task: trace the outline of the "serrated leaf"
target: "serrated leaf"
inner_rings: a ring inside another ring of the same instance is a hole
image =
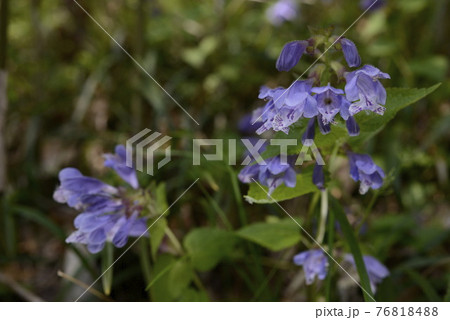
[[[417,89],[399,88],[387,88],[387,95],[386,110],[383,116],[381,116],[371,113],[367,114],[362,112],[355,117],[361,129],[360,135],[356,137],[350,137],[349,142],[353,145],[363,142],[371,138],[382,130],[387,123],[393,119],[398,112],[428,95],[437,89],[440,85],[440,83],[428,88]]]
[[[236,234],[241,237],[247,240],[258,244],[272,251],[279,251],[290,247],[298,243],[301,238],[300,229],[296,223],[290,219],[284,219],[279,221],[270,223],[263,222],[259,223],[255,223],[238,230]]]
[[[317,187],[312,183],[312,170],[308,169],[303,173],[297,175],[297,182],[295,188],[290,188],[283,185],[279,186],[273,193],[270,198],[268,195],[268,188],[259,184],[253,183],[251,184],[247,195],[243,197],[251,204],[256,203],[261,204],[278,202],[290,199],[310,193],[316,191]]]
[[[194,268],[200,271],[207,271],[213,268],[223,259],[230,255],[234,248],[237,239],[232,232],[216,228],[201,228],[191,231],[184,239],[184,246],[192,261]]]

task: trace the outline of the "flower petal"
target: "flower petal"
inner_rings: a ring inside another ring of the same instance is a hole
[[[286,44],[283,48],[277,60],[276,65],[277,70],[282,71],[288,71],[294,67],[299,61],[301,57],[305,51],[308,45],[308,41],[293,41]]]

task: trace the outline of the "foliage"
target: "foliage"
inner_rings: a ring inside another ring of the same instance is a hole
[[[310,29],[316,30],[332,25],[336,34],[342,33],[362,13],[355,0],[311,1],[300,4],[300,17],[276,27],[266,20],[266,9],[271,3],[241,0],[217,1],[104,0],[79,2],[141,66],[199,122],[199,127],[72,1],[11,2],[6,67],[8,73],[8,108],[4,129],[9,187],[0,195],[0,273],[46,300],[72,301],[78,298],[79,287],[70,277],[89,284],[102,273],[102,254],[91,255],[81,246],[65,244],[65,239],[73,229],[75,211],[51,200],[58,181],[57,173],[66,166],[76,167],[86,175],[100,177],[113,185],[118,179],[104,169],[102,155],[146,127],[173,137],[173,160],[152,177],[139,173],[139,181],[151,195],[154,216],[146,222],[151,227],[149,239],[140,239],[136,245],[114,250],[114,258],[120,257],[105,287],[111,286],[110,298],[117,301],[330,301],[370,299],[355,285],[330,257],[328,278],[312,287],[305,286],[302,269],[291,261],[296,252],[318,247],[283,211],[289,212],[296,222],[315,236],[321,227],[321,194],[312,182],[312,165],[304,164],[295,188],[280,186],[268,199],[266,191],[254,183],[248,187],[237,183],[236,177],[241,167],[230,167],[220,162],[211,162],[199,167],[192,166],[191,138],[245,138],[247,133],[239,132],[239,119],[259,106],[256,95],[261,84],[286,86],[308,68],[311,61],[301,60],[293,73],[276,73],[275,62],[284,44],[295,39],[307,39]],[[361,130],[360,137],[347,137],[344,123],[335,124],[330,134],[316,137],[316,145],[334,160],[327,173],[330,214],[322,246],[340,263],[339,253],[346,251],[354,254],[357,267],[351,275],[361,279],[361,285],[371,294],[361,255],[376,255],[392,272],[377,288],[374,298],[378,301],[441,301],[450,299],[448,201],[450,101],[448,8],[443,1],[387,1],[387,7],[365,14],[346,35],[355,42],[362,58],[390,74],[385,116],[357,114]],[[348,145],[362,152],[370,152],[387,174],[384,187],[361,197],[348,175],[348,165],[336,147]],[[0,300],[19,301],[25,299],[0,282]],[[299,124],[287,135],[300,140],[306,123]],[[280,148],[267,148],[264,159],[276,155]],[[80,300],[95,301],[103,297],[87,293]],[[185,194],[176,200],[198,176],[200,180]],[[63,270],[68,276],[61,280],[55,270]],[[102,292],[101,280],[94,287]],[[298,147],[288,150],[297,155]]]

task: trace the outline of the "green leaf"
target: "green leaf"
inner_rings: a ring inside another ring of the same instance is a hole
[[[208,296],[206,292],[197,290],[192,288],[187,288],[183,293],[179,301],[184,302],[207,302],[209,301]]]
[[[410,277],[422,290],[425,294],[431,303],[432,302],[438,302],[442,301],[442,299],[437,293],[433,287],[427,280],[426,278],[419,273],[413,270],[407,268],[406,272]]]
[[[272,251],[279,251],[290,247],[298,243],[301,238],[300,229],[296,223],[289,218],[273,222],[266,223],[266,222],[255,223],[241,229],[235,234],[247,240],[260,245]]]
[[[443,301],[446,302],[450,302],[450,276],[447,276],[447,290]]]
[[[233,232],[228,231],[216,228],[200,228],[192,231],[184,238],[184,245],[192,261],[194,268],[200,271],[207,271],[213,268],[223,259],[229,256],[233,250],[237,239]]]
[[[353,256],[359,276],[360,280],[360,284],[363,289],[363,295],[366,302],[374,301],[369,279],[365,265],[362,256],[360,248],[352,228],[347,219],[346,215],[340,206],[337,201],[333,201],[333,208],[335,217],[339,223],[343,234]]]
[[[156,201],[156,205],[157,217],[148,220],[148,226],[152,226],[150,234],[150,238],[151,254],[154,260],[156,258],[156,254],[162,241],[164,237],[167,226],[167,221],[165,217],[158,218],[164,213],[164,217],[168,215],[166,211],[168,208],[165,184],[161,182],[156,188],[155,197]]]
[[[148,226],[152,226],[150,233],[150,238],[151,254],[154,259],[156,258],[156,254],[163,239],[165,234],[165,231],[167,227],[167,222],[166,218],[162,217],[158,221],[157,218],[151,219],[149,219],[148,224]]]
[[[278,202],[294,198],[317,190],[317,188],[312,182],[312,170],[305,170],[305,172],[301,174],[297,175],[297,182],[295,187],[293,188],[286,187],[284,184],[278,187],[269,198],[268,193],[268,188],[259,184],[253,183],[251,184],[247,195],[243,197],[250,203],[257,203],[261,204],[266,203],[273,203],[276,201]]]
[[[182,294],[189,286],[193,278],[193,270],[189,262],[185,258],[177,259],[176,257],[163,253],[155,263],[152,272],[152,281],[148,284],[147,289],[150,289],[152,300],[157,302],[168,301],[177,301],[181,298]]]
[[[417,89],[399,88],[387,88],[387,95],[386,110],[383,116],[371,113],[367,114],[363,112],[359,113],[355,118],[360,126],[361,132],[359,136],[355,137],[350,137],[349,141],[352,145],[361,143],[371,138],[382,130],[386,124],[394,118],[399,111],[427,96],[437,89],[441,85],[440,83],[428,88]]]
[[[163,214],[168,209],[168,205],[166,195],[166,188],[164,183],[160,183],[156,188],[155,197],[156,195],[156,209],[159,214]]]

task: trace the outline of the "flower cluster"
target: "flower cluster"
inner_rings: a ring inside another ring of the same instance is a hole
[[[124,247],[129,237],[148,236],[146,218],[140,216],[142,207],[138,201],[131,198],[124,187],[117,188],[91,177],[84,176],[76,168],[65,168],[59,172],[60,185],[54,193],[53,198],[60,203],[64,203],[82,212],[74,219],[74,225],[77,230],[66,239],[66,243],[80,243],[85,244],[91,253],[96,253],[102,250],[106,242],[111,242],[117,247]],[[125,162],[126,151],[124,146],[120,145],[115,148],[115,154],[105,154],[105,165],[115,170],[118,175],[134,189],[138,190],[139,186],[135,170],[126,166]]]
[[[316,277],[320,280],[325,280],[328,270],[328,259],[323,251],[319,249],[313,249],[311,250],[304,251],[292,257],[295,265],[303,266],[306,284],[309,285],[313,283]],[[390,274],[388,269],[380,262],[375,258],[366,254],[363,259],[368,275],[372,292],[376,293],[376,286],[385,278]],[[351,254],[345,254],[344,261],[348,262],[356,269],[355,261]]]
[[[386,103],[386,91],[378,79],[388,79],[389,75],[370,65],[366,65],[359,69],[345,73],[345,90],[333,87],[329,82],[326,86],[312,87],[316,80],[313,72],[307,80],[295,80],[287,89],[282,87],[271,89],[263,86],[260,91],[259,98],[267,100],[266,105],[254,112],[253,122],[263,123],[256,132],[260,134],[270,129],[277,131],[289,132],[289,127],[300,119],[317,117],[322,134],[327,134],[330,130],[329,125],[335,123],[335,117],[339,114],[346,123],[349,134],[354,136],[359,134],[359,128],[354,118],[356,114],[364,110],[373,112],[382,115],[385,109],[383,105]],[[296,66],[303,54],[316,51],[314,39],[289,42],[284,46],[277,60],[276,67],[279,71],[288,71]],[[361,59],[354,43],[350,39],[342,38],[336,41],[336,47],[340,48],[349,67],[360,67]]]
[[[261,87],[258,98],[265,100],[266,104],[253,112],[251,121],[253,125],[259,125],[255,132],[260,135],[269,130],[280,131],[288,134],[291,127],[302,119],[306,119],[307,124],[301,140],[304,145],[310,146],[315,137],[317,125],[321,134],[326,135],[332,130],[332,126],[338,122],[338,116],[344,121],[349,136],[359,136],[360,128],[355,118],[357,114],[363,111],[384,115],[387,93],[380,80],[389,79],[389,75],[370,65],[365,65],[358,69],[345,71],[343,65],[336,73],[338,80],[345,80],[345,85],[341,88],[334,87],[329,82],[325,85],[317,86],[321,81],[323,70],[328,67],[324,64],[322,68],[317,68],[312,71],[307,79],[294,81],[288,88],[280,87],[271,89],[265,86]],[[384,176],[382,169],[375,165],[368,155],[361,155],[351,154],[350,158],[351,176],[355,181],[361,181],[360,193],[365,193],[369,188],[376,189],[382,185]],[[307,40],[298,40],[287,43],[283,48],[276,62],[276,68],[280,71],[289,71],[297,65],[304,54],[315,55],[320,53],[318,46],[325,41],[312,38]],[[334,39],[333,43],[336,51],[341,51],[347,64],[351,68],[361,67],[361,58],[355,44],[347,38],[329,37],[330,42]],[[323,166],[314,168],[313,181],[321,190],[324,186]],[[241,174],[245,177],[248,172],[256,172],[256,168],[244,168]],[[245,184],[250,181],[241,179]]]

